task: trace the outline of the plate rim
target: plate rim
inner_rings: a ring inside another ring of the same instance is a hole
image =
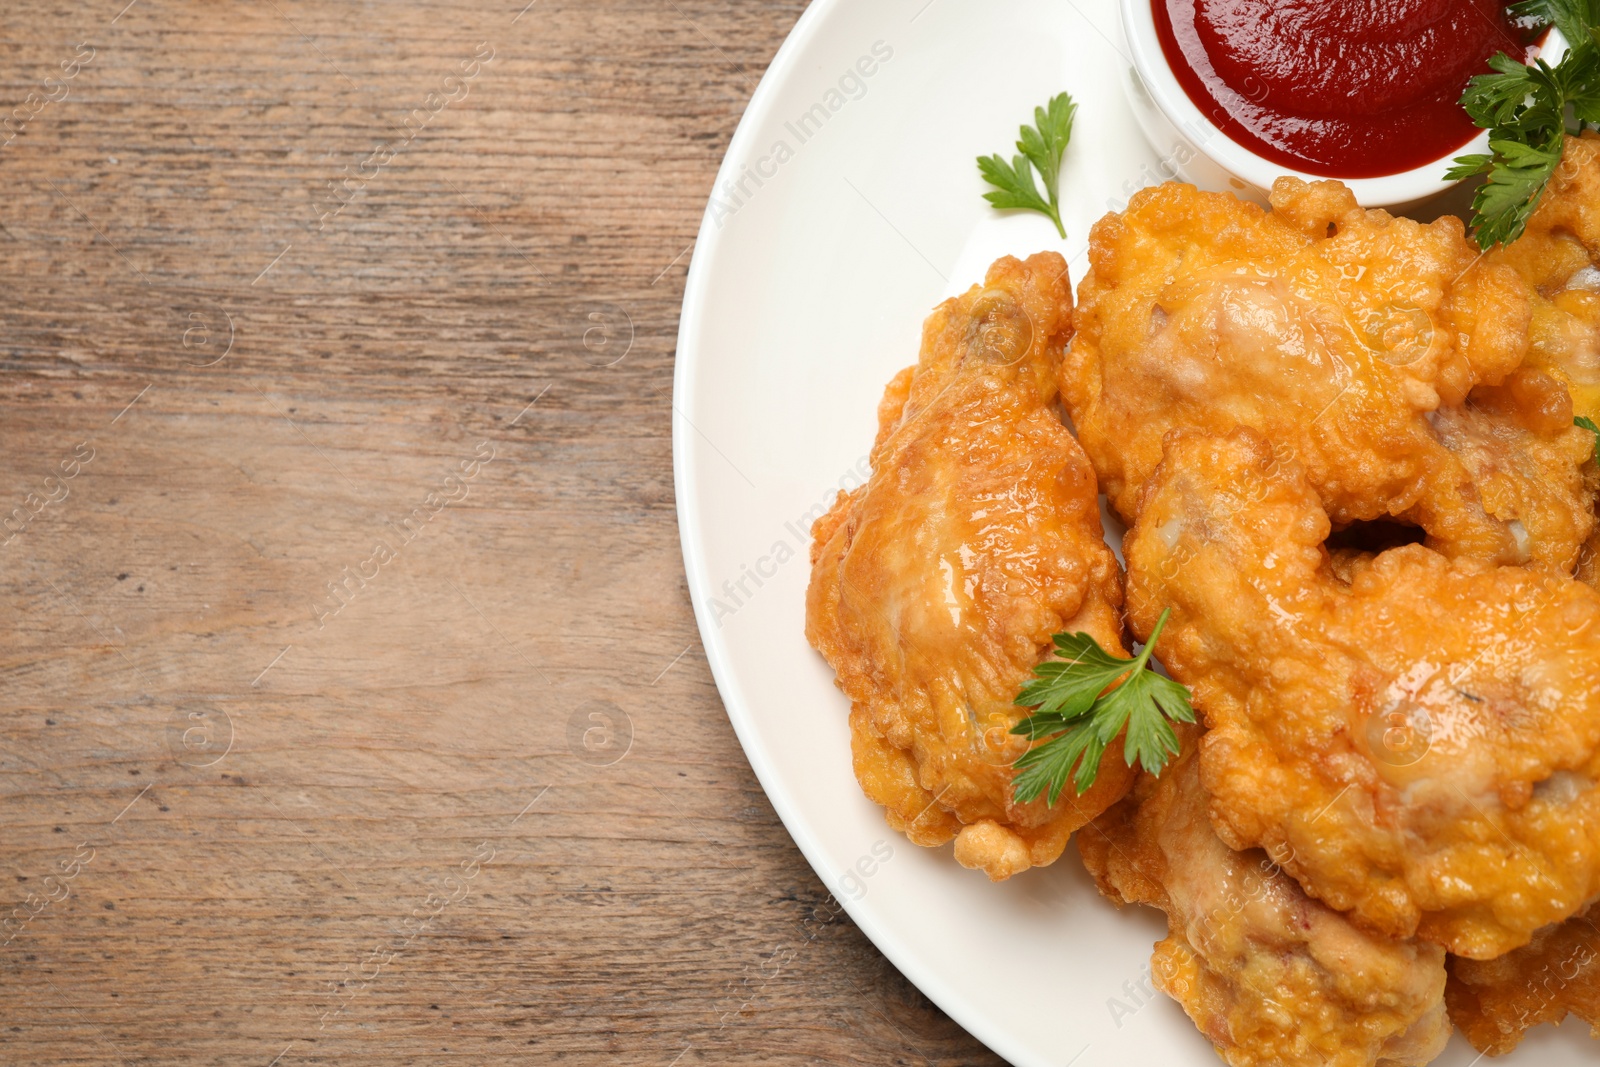
[[[896,969],[964,1030],[1008,1063],[1033,1063],[1036,1058],[1000,1026],[994,1025],[939,975],[916,960],[916,952],[876,921],[860,904],[834,894],[825,864],[821,863],[822,850],[747,729],[743,699],[728,656],[717,635],[707,600],[711,580],[700,547],[700,516],[686,502],[696,481],[687,458],[692,435],[697,432],[683,409],[692,407],[701,319],[706,313],[707,290],[721,241],[711,211],[711,201],[725,180],[734,178],[735,162],[756,134],[779,91],[832,14],[843,5],[843,0],[813,0],[786,36],[752,93],[714,178],[689,265],[674,354],[672,441],[675,509],[689,594],[701,643],[726,714],[746,758],[785,829],[830,897]]]

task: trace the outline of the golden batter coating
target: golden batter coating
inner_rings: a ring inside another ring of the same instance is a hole
[[[1539,931],[1529,945],[1491,961],[1452,959],[1446,997],[1452,1020],[1479,1051],[1498,1056],[1514,1051],[1529,1029],[1543,1023],[1559,1023],[1570,1013],[1591,1026],[1595,1037],[1600,1040],[1600,924],[1600,908],[1594,908],[1562,924]]]
[[[1078,848],[1104,894],[1118,903],[1146,903],[1167,913],[1170,934],[1156,946],[1151,972],[1158,987],[1178,1001],[1230,1067],[1408,1067],[1429,1063],[1443,1050],[1451,1030],[1444,1009],[1445,955],[1441,947],[1417,941],[1395,941],[1362,931],[1343,915],[1307,897],[1297,884],[1261,851],[1234,852],[1217,835],[1207,815],[1208,802],[1191,737],[1183,755],[1157,779],[1141,774],[1131,795],[1078,834]]]
[[[1342,582],[1324,545],[1331,523],[1298,462],[1276,456],[1260,436],[1243,428],[1225,436],[1175,432],[1141,502],[1139,523],[1127,540],[1129,619],[1137,635],[1148,635],[1164,607],[1174,614],[1156,652],[1174,677],[1189,686],[1211,730],[1202,743],[1202,769],[1221,836],[1234,848],[1263,847],[1313,895],[1374,931],[1396,938],[1422,937],[1470,958],[1492,958],[1526,944],[1539,928],[1568,918],[1600,892],[1600,595],[1583,583],[1541,570],[1446,558],[1417,544],[1342,563]]]
[[[1522,238],[1492,251],[1485,261],[1515,269],[1533,290],[1529,353],[1525,365],[1555,378],[1569,389],[1574,414],[1600,422],[1600,135],[1588,130],[1580,137],[1568,137],[1562,163],[1542,196]],[[1594,532],[1580,556],[1577,577],[1600,587],[1600,532]],[[1592,463],[1584,470],[1592,490],[1600,471]]]
[[[920,845],[940,845],[954,837],[956,859],[999,880],[1058,859],[1072,832],[1125,794],[1133,774],[1118,758],[1105,759],[1096,786],[1083,796],[1015,804],[1011,764],[1028,746],[1008,730],[1025,715],[1013,700],[1060,631],[1088,631],[1108,650],[1123,651],[1122,572],[1103,538],[1094,472],[1055,412],[1055,367],[1071,334],[1071,290],[1065,261],[1054,253],[994,263],[985,284],[941,305],[925,324],[920,363],[891,382],[882,406],[869,483],[841,499],[814,527],[813,570],[807,605],[807,637],[833,667],[850,702],[855,773],[866,794],[886,808],[890,824]]]
[[[1487,263],[1514,269],[1533,290],[1528,365],[1554,375],[1570,388],[1577,414],[1600,419],[1600,136],[1589,130],[1580,137],[1567,137],[1562,163],[1546,189],[1521,238],[1507,246],[1496,247],[1486,258]]]
[[[1435,433],[1469,477],[1477,506],[1431,516],[1428,520],[1460,554],[1504,562],[1533,561],[1549,564],[1567,574],[1585,557],[1584,543],[1594,535],[1593,435],[1574,426],[1572,403],[1567,390],[1552,376],[1526,366],[1515,371],[1500,386],[1478,386],[1463,405],[1443,408],[1429,416]],[[1507,525],[1516,551],[1507,559],[1501,551],[1499,528],[1481,521],[1484,514],[1520,516]]]
[[[1576,471],[1586,441],[1570,421],[1504,419],[1488,455],[1483,429],[1461,430],[1476,407],[1475,386],[1502,384],[1527,353],[1530,314],[1528,288],[1511,267],[1482,259],[1455,218],[1425,224],[1361,208],[1343,184],[1282,178],[1274,185],[1271,213],[1232,197],[1171,183],[1138,193],[1126,212],[1101,219],[1091,233],[1091,270],[1080,289],[1076,336],[1062,367],[1062,392],[1069,414],[1117,512],[1134,521],[1140,491],[1160,460],[1167,431],[1253,429],[1303,466],[1336,525],[1391,517],[1423,527],[1430,545],[1445,554],[1510,563],[1534,562],[1570,573],[1594,524],[1591,496]]]

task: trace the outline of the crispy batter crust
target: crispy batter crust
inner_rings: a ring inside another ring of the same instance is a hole
[[[1127,539],[1130,620],[1137,634],[1148,634],[1163,607],[1174,611],[1158,652],[1173,676],[1188,685],[1211,730],[1202,743],[1202,766],[1223,839],[1236,848],[1264,847],[1314,895],[1378,933],[1432,940],[1465,957],[1491,958],[1526,944],[1537,929],[1567,918],[1600,892],[1600,596],[1584,584],[1543,570],[1448,559],[1418,544],[1343,563],[1346,585],[1323,546],[1330,522],[1298,463],[1278,457],[1257,434],[1239,429],[1226,436],[1175,433],[1143,499],[1139,523]]]
[[[807,637],[835,669],[839,687],[850,697],[854,767],[865,793],[885,808],[890,824],[920,845],[940,845],[954,838],[956,859],[999,880],[1058,859],[1072,832],[1126,793],[1132,774],[1118,758],[1105,759],[1096,786],[1083,796],[1019,805],[1012,800],[1012,763],[1027,744],[1007,732],[1024,714],[1012,701],[1059,631],[1086,630],[1109,649],[1123,649],[1122,572],[1103,538],[1093,469],[1056,414],[1055,367],[1071,334],[1071,288],[1061,256],[1041,253],[1024,262],[1004,258],[991,267],[985,284],[939,307],[925,324],[920,363],[892,380],[882,404],[869,484],[843,497],[814,528],[813,571],[807,606]]]
[[[1538,933],[1529,945],[1490,962],[1452,958],[1446,996],[1451,1018],[1479,1051],[1498,1056],[1512,1052],[1531,1028],[1545,1022],[1559,1023],[1570,1013],[1592,1026],[1595,1038],[1600,1038],[1600,924],[1600,908],[1592,908],[1586,913]]]
[[[1515,269],[1532,289],[1530,341],[1526,367],[1548,374],[1568,388],[1575,415],[1600,421],[1600,135],[1588,130],[1579,138],[1567,138],[1562,164],[1543,194],[1522,238],[1492,251],[1485,261]],[[1584,581],[1600,587],[1600,529],[1595,530],[1580,556],[1577,574]],[[1600,470],[1592,461],[1584,469],[1591,494],[1600,478]]]
[[[1248,426],[1302,465],[1336,525],[1392,517],[1421,526],[1443,554],[1510,563],[1536,562],[1570,573],[1594,527],[1591,490],[1582,480],[1586,436],[1565,420],[1535,406],[1557,394],[1523,379],[1512,400],[1472,393],[1477,387],[1501,385],[1524,362],[1531,314],[1528,287],[1509,265],[1481,259],[1454,217],[1427,224],[1361,209],[1342,184],[1283,178],[1273,188],[1271,213],[1229,196],[1171,183],[1138,193],[1126,212],[1101,219],[1091,233],[1091,270],[1080,289],[1078,331],[1061,371],[1063,399],[1109,497],[1125,520],[1135,520],[1140,491],[1161,459],[1163,437],[1174,428],[1222,433]],[[1484,401],[1500,413],[1488,419]]]
[[[1365,933],[1342,915],[1307,897],[1295,882],[1260,851],[1234,852],[1216,834],[1207,815],[1207,801],[1192,740],[1183,755],[1157,779],[1142,774],[1132,794],[1078,835],[1078,848],[1104,894],[1116,901],[1151,905],[1168,913],[1170,935],[1156,946],[1151,972],[1158,987],[1178,1001],[1231,1067],[1406,1067],[1428,1063],[1441,1052],[1451,1032],[1444,1011],[1445,957],[1442,948],[1414,941],[1400,942]]]

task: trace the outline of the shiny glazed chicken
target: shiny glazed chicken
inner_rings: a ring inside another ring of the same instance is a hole
[[[1489,252],[1485,262],[1515,269],[1530,287],[1532,313],[1527,368],[1552,376],[1569,390],[1574,415],[1600,422],[1600,135],[1590,131],[1566,141],[1563,161],[1540,200],[1522,238]],[[1592,534],[1579,560],[1579,577],[1600,587],[1600,533]],[[1600,471],[1591,466],[1587,474],[1592,485]]]
[[[1505,563],[1536,563],[1570,573],[1594,526],[1593,493],[1582,473],[1594,439],[1575,427],[1561,383],[1525,363],[1531,312],[1528,287],[1510,266],[1486,261],[1466,239],[1461,220],[1446,217],[1428,225],[1361,208],[1343,184],[1281,178],[1273,188],[1271,213],[1233,197],[1172,183],[1138,193],[1126,213],[1104,217],[1091,232],[1091,271],[1081,287],[1077,335],[1062,368],[1063,399],[1109,498],[1126,522],[1136,519],[1140,491],[1161,459],[1163,439],[1174,428],[1225,432],[1247,426],[1301,465],[1335,525],[1390,518],[1421,527],[1438,552]]]
[[[1325,547],[1330,519],[1298,462],[1277,457],[1259,435],[1242,428],[1226,435],[1174,434],[1139,506],[1140,520],[1127,539],[1129,617],[1135,633],[1148,635],[1163,607],[1173,612],[1157,651],[1174,678],[1189,686],[1210,731],[1201,743],[1202,772],[1220,835],[1233,848],[1263,847],[1316,898],[1353,916],[1364,928],[1396,938],[1423,937],[1467,958],[1490,959],[1526,944],[1539,928],[1567,919],[1600,893],[1600,595],[1580,582],[1539,569],[1449,559],[1418,544],[1334,563]]]
[[[1149,904],[1167,913],[1169,936],[1156,946],[1151,972],[1158,987],[1179,1002],[1229,1067],[1413,1067],[1431,1062],[1443,1049],[1451,1030],[1445,1014],[1445,954],[1443,948],[1418,941],[1399,942],[1366,932],[1343,915],[1314,900],[1260,850],[1234,851],[1218,837],[1207,814],[1208,804],[1191,735],[1184,753],[1157,778],[1142,773],[1131,795],[1078,834],[1078,848],[1104,894],[1117,902]]]
[[[1559,925],[1540,930],[1529,945],[1497,959],[1485,961],[1451,959],[1447,998],[1451,1018],[1478,1050],[1496,1056],[1514,1051],[1530,1028],[1545,1023],[1558,1023],[1571,1013],[1592,1027],[1594,1036],[1600,1039],[1600,924],[1600,907],[1595,907]]]
[[[954,842],[956,859],[999,880],[1058,859],[1072,832],[1124,795],[1132,775],[1120,759],[1106,759],[1095,787],[1084,795],[1019,804],[1012,799],[1013,762],[1028,745],[1008,732],[1025,714],[1013,703],[1033,667],[1048,656],[1055,632],[1087,631],[1111,652],[1123,651],[1122,575],[1103,537],[1093,468],[1056,413],[1055,367],[1071,334],[1071,289],[1062,257],[1043,253],[1025,261],[1003,258],[990,269],[985,284],[941,305],[925,323],[921,360],[891,381],[883,400],[869,483],[842,497],[814,527],[813,570],[807,604],[807,638],[837,672],[837,683],[849,698],[854,769],[865,794],[885,808],[890,824],[920,845]]]

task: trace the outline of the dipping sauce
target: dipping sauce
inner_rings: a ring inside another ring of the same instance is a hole
[[[1458,102],[1472,75],[1488,72],[1487,60],[1498,52],[1526,57],[1531,35],[1508,19],[1504,4],[1490,0],[1151,0],[1166,60],[1196,106],[1228,136],[1261,155],[1296,170],[1343,179],[1396,174],[1455,153],[1479,133]]]

